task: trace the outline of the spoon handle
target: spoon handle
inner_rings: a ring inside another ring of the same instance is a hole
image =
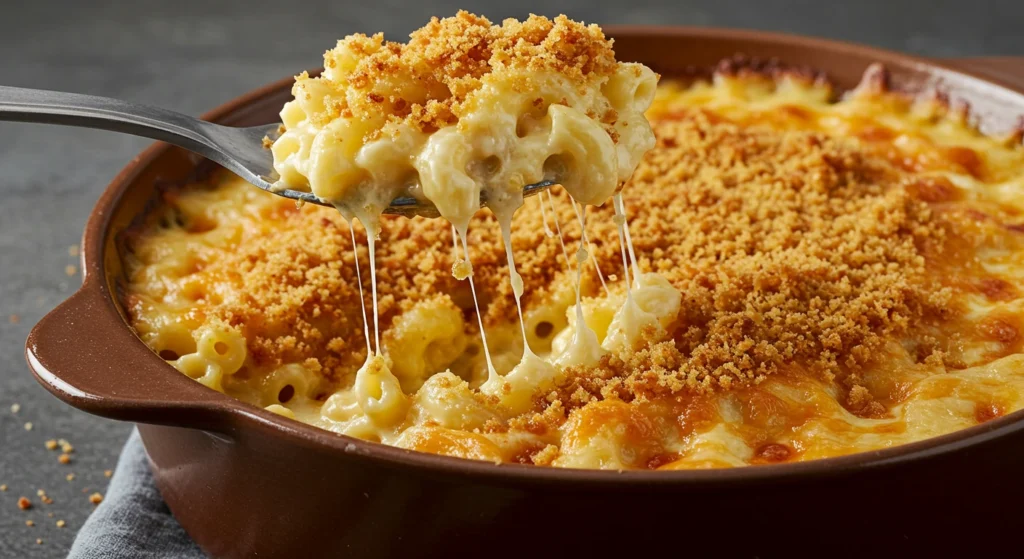
[[[215,149],[207,131],[210,124],[186,115],[161,108],[104,97],[54,91],[0,86],[0,121],[15,121],[65,125],[101,129],[131,134],[168,142],[207,156]]]

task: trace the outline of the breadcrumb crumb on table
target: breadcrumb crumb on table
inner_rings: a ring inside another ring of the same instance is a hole
[[[33,527],[35,523],[34,522],[33,520],[26,520],[25,523],[25,525],[29,527]]]
[[[18,498],[17,504],[20,510],[27,510],[32,508],[32,502],[26,497],[23,496]]]
[[[66,464],[64,465],[71,463],[71,457],[68,453],[64,453],[59,456],[58,461],[62,464]]]
[[[104,471],[104,476],[108,478],[112,477],[113,471],[108,469]]]
[[[56,440],[48,440],[45,442],[45,446],[47,450],[53,450],[57,449],[58,445]]]
[[[56,521],[56,527],[59,528],[63,528],[66,526],[66,522],[62,519]]]
[[[33,423],[31,422],[26,422],[24,425],[24,429],[27,431],[31,431],[33,428]]]
[[[5,492],[8,490],[8,486],[5,484],[0,484],[0,492]]]
[[[100,504],[103,500],[103,495],[97,492],[95,493],[94,493],[89,496],[89,500],[92,504],[96,505]]]
[[[10,410],[12,414],[18,414],[21,408],[20,404],[16,403],[15,403],[11,405]]]

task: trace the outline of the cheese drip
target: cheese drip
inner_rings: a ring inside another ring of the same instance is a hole
[[[574,366],[593,366],[599,361],[604,352],[595,333],[586,322],[584,318],[581,293],[582,267],[589,255],[584,247],[585,238],[581,236],[580,245],[576,254],[577,263],[576,267],[575,290],[576,294],[575,307],[575,326],[572,339],[566,348],[556,359],[555,364],[561,367]],[[584,206],[583,214],[579,214],[581,229],[585,231],[585,222],[586,214]],[[575,204],[575,200],[570,197],[570,203]]]
[[[355,220],[359,221],[366,231],[370,266],[375,348],[373,354],[381,355],[378,301],[375,250],[375,243],[381,233],[380,220],[384,207],[379,197],[360,203],[353,203],[349,201],[332,201],[333,205],[347,222],[351,232]],[[364,330],[366,327],[366,314],[362,296],[361,276],[356,275],[359,281],[360,299],[363,306]],[[359,274],[358,255],[356,255],[357,274]],[[355,250],[354,231],[352,235],[354,250]],[[372,353],[368,351],[368,361]]]
[[[545,205],[543,195],[536,198],[538,199],[542,216],[542,220],[544,233],[546,237],[551,238],[555,235],[554,234],[549,225],[549,220]],[[550,190],[547,190],[548,195],[550,198]],[[554,212],[553,207],[551,212]],[[555,216],[556,221],[558,216]]]
[[[376,238],[379,234],[379,224],[372,231],[367,227],[367,237],[371,277],[372,304],[373,308],[374,328],[375,356],[381,356],[380,342],[378,301],[375,254],[375,244]]]
[[[568,271],[573,271],[573,266],[570,261],[566,247],[559,219],[554,207],[554,200],[549,189],[547,195],[549,201],[561,248],[562,254],[565,259],[566,265]],[[574,289],[576,289],[578,294],[578,288],[575,283],[573,285]],[[543,207],[543,199],[542,201],[542,209]]]
[[[511,223],[513,212],[507,211],[507,207],[493,211],[498,219],[509,269],[510,281],[516,303],[520,328],[523,340],[524,356],[533,353],[530,347],[526,332],[521,301],[524,290],[523,279],[516,269],[511,240]]]
[[[593,249],[586,231],[585,225],[585,221],[581,215],[575,204],[571,204],[581,224],[581,236],[582,242],[586,245],[588,253],[593,253]],[[600,282],[606,295],[610,295],[610,292],[596,257],[592,261],[596,272]]]
[[[353,388],[354,401],[344,401],[333,397],[324,403],[332,415],[342,420],[344,433],[363,438],[374,437],[381,438],[392,433],[404,420],[410,405],[409,397],[403,393],[399,379],[391,372],[387,359],[381,354],[375,248],[375,243],[380,233],[380,210],[376,210],[372,204],[353,211],[352,207],[341,204],[334,205],[348,222],[354,251],[362,312],[364,336],[367,346],[367,359],[356,372]],[[354,223],[358,219],[366,231],[370,266],[375,348],[371,351],[368,325],[354,232]],[[359,408],[364,417],[352,417],[355,406]]]
[[[633,267],[633,276],[637,281],[639,277],[631,241],[628,236],[626,220],[620,194],[616,194],[613,198],[613,203],[615,214],[613,218],[616,225],[619,241],[625,279],[626,295],[625,302],[616,313],[609,328],[608,333],[602,345],[606,349],[612,349],[624,346],[629,349],[638,337],[643,329],[657,323],[656,318],[653,314],[646,312],[638,306],[633,296],[633,286],[630,280],[630,265],[627,261],[627,252]]]
[[[353,223],[349,222],[349,227],[357,275],[357,280],[361,309],[361,313],[363,324],[363,330],[367,351],[368,358],[372,353],[370,341],[367,317],[361,278],[361,272],[358,255],[356,238],[355,237]]]
[[[608,293],[605,297],[590,300],[569,317],[569,326],[552,340],[552,353],[561,356],[581,351],[577,341],[580,337],[580,324],[593,329],[599,344],[597,348],[590,348],[598,357],[606,352],[617,353],[633,350],[643,340],[663,339],[666,334],[666,329],[678,314],[681,303],[681,293],[659,274],[641,272],[636,261],[625,213],[625,208],[620,197],[616,196],[614,206],[616,213],[613,219],[619,230],[620,251],[624,272],[624,291],[621,295]],[[582,246],[577,253],[578,265],[583,265],[586,254]],[[581,218],[585,215],[577,212]]]
[[[469,257],[468,246],[465,234],[459,233],[454,225],[452,225],[453,245],[456,261],[453,268],[462,264],[462,270],[466,274],[460,278],[456,275],[457,279],[468,279],[470,284],[474,304],[474,308],[477,316],[488,374],[488,378],[486,382],[492,382],[496,383],[500,378],[493,364],[487,340],[473,277],[471,261]],[[459,246],[460,239],[465,259],[458,258]]]
[[[629,229],[629,224],[626,215],[625,205],[620,192],[614,195],[613,200],[613,206],[616,210],[616,213],[621,217],[622,225],[629,257],[632,264],[635,277],[640,274],[637,260]]]

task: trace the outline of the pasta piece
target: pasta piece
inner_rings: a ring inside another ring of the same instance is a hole
[[[383,358],[378,355],[370,358],[356,374],[355,387],[355,394],[361,411],[376,425],[382,427],[394,427],[403,420],[410,404],[409,400],[402,390],[397,378],[389,371]]]
[[[414,397],[414,407],[418,417],[417,423],[431,423],[455,429],[480,429],[487,421],[499,419],[500,415],[494,411],[493,406],[488,400],[470,389],[468,383],[448,371],[433,375],[419,390]]]
[[[199,335],[196,352],[210,362],[217,364],[225,375],[234,375],[242,366],[246,357],[246,345],[244,337],[235,329],[221,326],[214,326],[198,330]]]
[[[468,343],[462,312],[447,298],[438,298],[422,302],[398,317],[391,327],[385,339],[385,347],[391,359],[391,371],[400,381],[405,392],[412,393],[419,389],[430,375],[445,369],[463,353]]]

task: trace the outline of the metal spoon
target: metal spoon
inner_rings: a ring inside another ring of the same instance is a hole
[[[228,169],[256,187],[280,196],[304,202],[327,206],[332,205],[309,192],[286,189],[276,190],[271,188],[274,175],[272,152],[263,145],[263,138],[277,139],[279,124],[242,128],[218,125],[169,110],[110,98],[70,93],[0,86],[0,121],[15,121],[54,124],[103,129],[156,139],[182,147],[205,157]],[[439,213],[431,202],[411,197],[399,197],[392,201],[384,213],[412,216],[438,217]],[[550,180],[524,186],[524,197],[538,193],[555,183]]]

